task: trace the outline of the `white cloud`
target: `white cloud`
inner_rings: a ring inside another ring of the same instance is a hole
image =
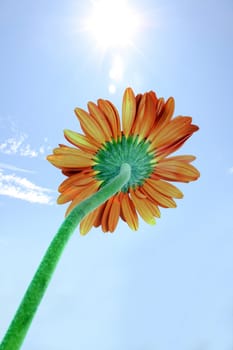
[[[26,169],[20,168],[10,164],[2,163],[0,161],[0,170],[2,169],[6,169],[16,171],[27,173],[34,173],[34,171]]]
[[[230,174],[233,174],[233,165],[229,170]]]
[[[29,144],[25,142],[27,138],[27,134],[21,134],[18,136],[9,138],[4,141],[5,142],[0,143],[0,152],[6,154],[10,155],[11,154],[19,154],[20,156],[31,157],[37,157],[39,153],[39,152],[33,149],[32,148]]]
[[[19,154],[22,156],[27,157],[36,157],[38,156],[38,152],[35,150],[33,150],[29,144],[25,144],[27,145],[23,145],[19,150]]]
[[[13,119],[9,117],[7,118],[0,118],[0,131],[1,131],[0,135],[5,135],[5,139],[0,138],[0,153],[11,155],[18,155],[24,157],[34,158],[39,156],[50,150],[52,148],[48,144],[48,139],[49,138],[45,137],[41,145],[36,148],[32,147],[28,141],[27,143],[28,135],[20,131]]]
[[[33,203],[48,204],[52,204],[52,197],[49,195],[52,191],[46,188],[41,187],[36,185],[28,180],[28,179],[17,176],[14,174],[5,174],[0,169],[0,195],[3,195],[27,201]]]
[[[24,140],[24,136],[22,135],[18,138],[9,138],[2,143],[0,145],[0,150],[2,153],[9,154],[13,154],[17,153],[18,150]]]

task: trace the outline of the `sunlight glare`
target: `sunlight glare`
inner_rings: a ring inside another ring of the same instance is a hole
[[[123,60],[121,56],[119,55],[115,55],[113,58],[112,64],[111,68],[109,72],[109,77],[114,80],[116,81],[120,81],[123,77],[123,71],[124,69],[123,64]]]
[[[133,37],[140,26],[140,18],[138,14],[131,8],[127,5],[127,0],[97,0],[93,2],[93,7],[90,16],[87,21],[87,29],[96,39],[97,43],[101,46],[105,48],[109,47],[124,46],[130,45],[133,41]]]
[[[109,92],[109,93],[114,94],[116,91],[116,86],[114,84],[110,84],[108,88]]]

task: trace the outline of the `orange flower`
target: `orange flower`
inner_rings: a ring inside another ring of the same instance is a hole
[[[192,124],[192,117],[178,116],[172,119],[174,108],[174,100],[171,96],[165,103],[164,98],[157,98],[156,94],[152,91],[134,96],[132,88],[127,88],[124,94],[122,108],[122,118],[123,130],[121,131],[120,120],[118,112],[114,105],[108,100],[99,99],[96,104],[92,102],[88,103],[88,113],[80,108],[75,108],[75,113],[80,122],[84,135],[70,130],[64,130],[65,138],[76,147],[70,147],[63,145],[53,150],[53,154],[46,158],[55,166],[61,169],[63,174],[67,176],[58,189],[60,193],[57,202],[61,204],[71,202],[67,210],[66,215],[78,204],[106,184],[119,173],[122,163],[128,163],[131,167],[131,177],[128,183],[116,194],[99,207],[85,217],[80,224],[80,234],[86,234],[93,226],[97,227],[101,225],[104,232],[114,232],[120,217],[134,230],[138,230],[138,214],[149,224],[155,224],[155,217],[160,217],[159,207],[170,208],[177,207],[174,198],[178,199],[183,197],[182,191],[167,181],[178,182],[188,182],[196,180],[200,175],[197,169],[190,164],[196,157],[188,155],[167,157],[172,153],[178,150],[193,133],[198,130],[197,126]]]

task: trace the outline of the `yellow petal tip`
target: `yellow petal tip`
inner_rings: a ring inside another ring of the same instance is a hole
[[[80,235],[84,236],[87,235],[88,232],[80,230]]]
[[[152,219],[146,222],[152,226],[154,226],[156,224],[156,220],[154,219]]]

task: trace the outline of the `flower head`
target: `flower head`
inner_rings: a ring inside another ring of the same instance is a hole
[[[165,103],[164,98],[157,98],[156,94],[152,91],[142,94],[134,95],[132,88],[127,88],[124,93],[122,107],[122,131],[118,112],[114,105],[108,100],[99,99],[96,104],[92,102],[88,102],[88,112],[77,107],[74,111],[80,122],[84,135],[70,130],[64,130],[65,138],[76,147],[60,145],[46,158],[55,166],[61,169],[63,174],[67,176],[58,189],[61,194],[56,201],[60,204],[71,202],[67,210],[66,215],[78,204],[107,184],[118,174],[122,164],[127,162],[131,167],[131,177],[127,184],[117,193],[99,207],[89,214],[81,221],[80,228],[81,234],[86,234],[93,226],[97,227],[101,225],[104,232],[114,232],[120,217],[134,230],[138,230],[138,214],[149,224],[155,224],[155,217],[160,217],[159,207],[170,208],[177,207],[174,198],[183,198],[182,192],[170,182],[189,182],[198,179],[199,173],[197,169],[190,164],[196,157],[190,155],[170,156],[173,152],[177,151],[192,134],[198,130],[198,126],[192,124],[192,117],[180,116],[172,118],[174,110],[174,100],[171,96]]]

